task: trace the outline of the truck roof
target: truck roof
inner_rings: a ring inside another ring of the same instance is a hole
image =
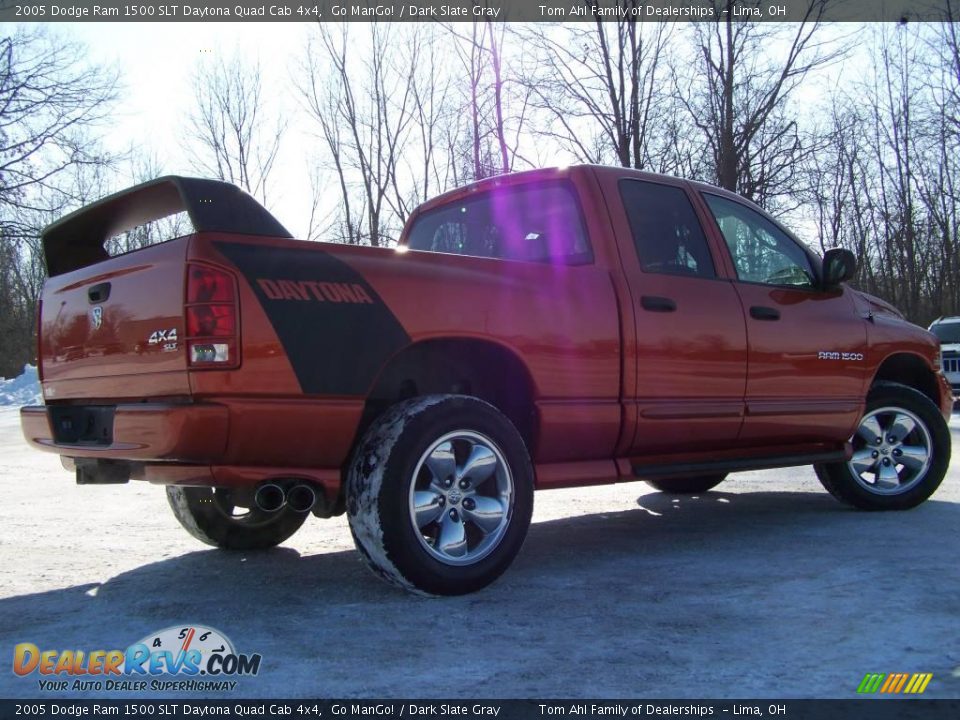
[[[590,164],[574,164],[572,165],[533,169],[492,176],[448,191],[422,203],[411,214],[411,219],[422,213],[456,200],[466,198],[476,193],[490,190],[494,188],[528,183],[537,180],[545,181],[569,179],[576,175],[589,172],[597,175],[612,174],[619,176],[631,176],[641,180],[655,181],[685,182],[699,190],[730,197],[762,209],[743,197],[711,184],[670,175],[617,166]]]

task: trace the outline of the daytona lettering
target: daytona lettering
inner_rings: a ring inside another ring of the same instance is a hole
[[[257,283],[268,299],[273,300],[315,301],[322,302],[361,304],[375,304],[362,285],[356,284],[306,281],[284,280],[256,279]]]

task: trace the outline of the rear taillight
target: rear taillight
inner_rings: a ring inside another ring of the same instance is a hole
[[[43,305],[42,298],[38,300],[36,312],[35,325],[35,347],[37,355],[36,358],[36,364],[38,371],[38,379],[42,384],[44,376],[43,360],[44,356],[42,344],[42,309]]]
[[[185,313],[187,353],[188,364],[195,368],[223,369],[239,366],[239,317],[235,279],[230,273],[207,265],[188,264],[187,271]]]

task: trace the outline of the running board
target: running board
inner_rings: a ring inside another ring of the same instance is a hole
[[[730,459],[709,462],[644,465],[632,465],[633,475],[642,479],[670,476],[684,476],[768,469],[836,462],[845,462],[849,457],[848,450],[842,450],[809,454]]]

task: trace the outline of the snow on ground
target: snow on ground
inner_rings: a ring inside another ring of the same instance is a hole
[[[9,664],[0,675],[0,698],[186,697],[537,698],[854,697],[865,672],[932,672],[927,698],[960,698],[960,461],[955,460],[943,485],[933,499],[909,513],[863,513],[844,508],[821,489],[810,468],[737,474],[712,493],[682,497],[658,493],[642,482],[537,493],[533,525],[520,556],[500,581],[479,593],[461,598],[426,599],[405,594],[376,579],[361,563],[343,518],[311,521],[282,547],[263,553],[224,553],[193,540],[173,519],[161,488],[137,482],[122,486],[76,486],[55,455],[31,450],[21,437],[17,409],[0,407],[0,652]],[[37,674],[20,678],[9,671],[14,645],[28,641],[44,649],[120,650],[153,632],[182,623],[207,625],[226,633],[239,652],[263,654],[260,675],[241,679],[233,692],[210,693],[41,691]],[[960,418],[950,423],[954,447],[960,446]]]
[[[24,368],[23,373],[17,377],[10,379],[0,379],[0,406],[17,406],[42,404],[42,396],[36,367],[28,364]]]

